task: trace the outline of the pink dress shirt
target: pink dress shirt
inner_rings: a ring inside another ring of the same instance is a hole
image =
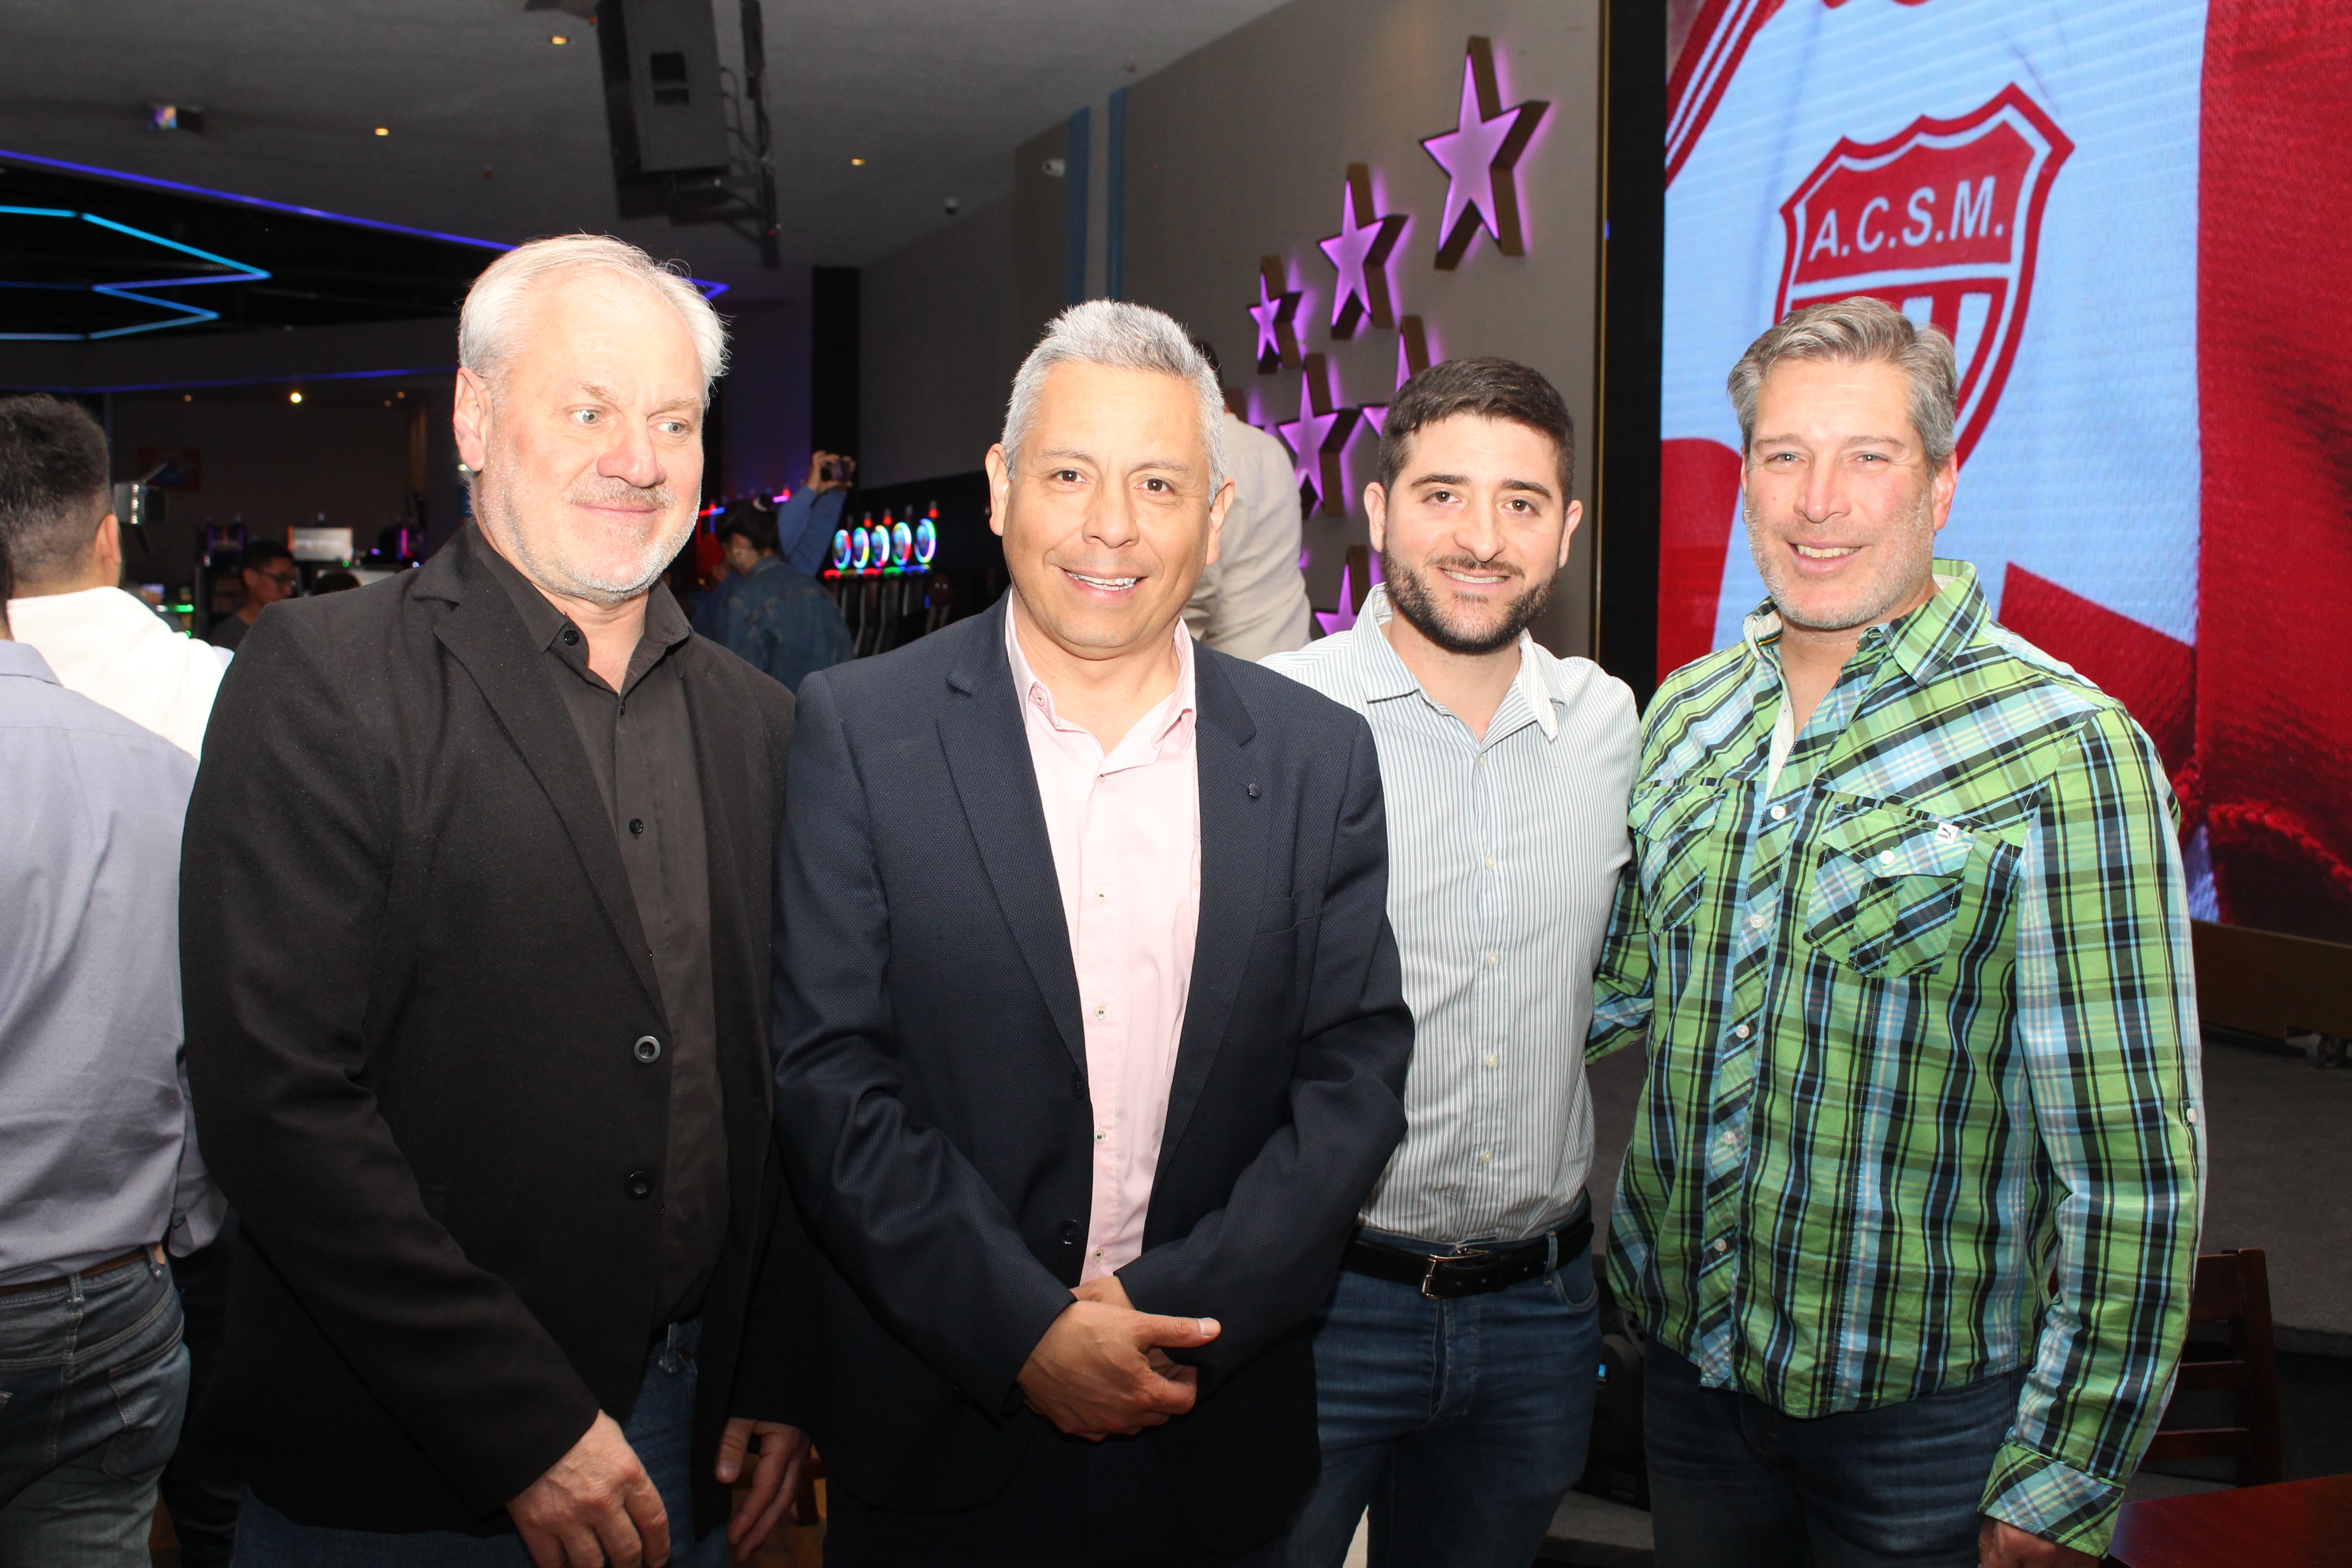
[[[1090,731],[1056,717],[1052,692],[1029,667],[1015,630],[1016,597],[1006,616],[1006,643],[1064,904],[1083,1019],[1094,1132],[1092,1197],[1082,1281],[1110,1274],[1139,1256],[1185,1013],[1197,931],[1200,897],[1200,837],[1193,641],[1181,623],[1173,630],[1181,670],[1173,691],[1140,718],[1107,756]]]

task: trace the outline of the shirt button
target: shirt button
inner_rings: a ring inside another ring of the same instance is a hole
[[[1105,1142],[1108,1136],[1107,1131],[1097,1130],[1094,1135],[1096,1142],[1099,1143]]]
[[[1727,1239],[1717,1238],[1713,1244],[1713,1250],[1719,1255],[1727,1251],[1728,1243]]]
[[[1095,896],[1097,902],[1107,901],[1108,897],[1108,889],[1098,888],[1096,891]]]
[[[625,1191],[630,1198],[642,1200],[652,1193],[654,1184],[651,1173],[644,1169],[630,1172],[625,1179]]]
[[[2184,1110],[2184,1118],[2186,1121],[2192,1124],[2198,1121],[2198,1115],[2196,1108],[2192,1106]]]
[[[1495,857],[1490,854],[1484,857],[1484,863],[1486,868],[1491,868],[1495,867],[1496,863]]]
[[[1748,917],[1747,923],[1750,930],[1762,930],[1769,923],[1769,915],[1761,911]]]
[[[1058,1236],[1063,1245],[1076,1245],[1081,1238],[1082,1230],[1075,1220],[1066,1220],[1059,1226]]]
[[[1094,1016],[1098,1019],[1105,1017],[1107,1014],[1107,1005],[1098,1004],[1094,1007]]]
[[[633,1054],[640,1063],[652,1064],[659,1059],[663,1048],[660,1041],[655,1037],[649,1035],[637,1037],[633,1047]]]
[[[1102,1259],[1105,1255],[1104,1249],[1098,1247],[1094,1249],[1093,1256],[1097,1260]]]
[[[642,837],[646,830],[646,824],[642,818],[632,818],[628,825],[629,831],[633,837]]]
[[[1778,821],[1784,819],[1787,814],[1785,806],[1776,805],[1771,807],[1769,815],[1773,820]]]
[[[1745,1040],[1750,1036],[1750,1027],[1743,1024],[1736,1026],[1732,1032],[1735,1038]]]
[[[1493,1151],[1481,1151],[1479,1157],[1482,1163],[1490,1163],[1493,1157]]]
[[[1491,1068],[1496,1067],[1498,1058],[1496,1053],[1486,1053],[1484,1060],[1486,1067]]]
[[[1485,961],[1487,966],[1496,966],[1498,963],[1498,953],[1490,951],[1486,954]]]
[[[563,628],[562,635],[562,640],[568,646],[577,646],[580,641],[581,633],[574,627],[568,626]]]
[[[1896,857],[1894,851],[1890,850],[1881,851],[1878,857],[1878,862],[1884,866],[1893,866],[1896,860]]]

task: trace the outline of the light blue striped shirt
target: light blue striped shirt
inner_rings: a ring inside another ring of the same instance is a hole
[[[1620,870],[1629,858],[1625,810],[1640,740],[1631,690],[1586,658],[1559,659],[1523,634],[1518,674],[1481,742],[1464,721],[1426,695],[1381,630],[1391,611],[1383,586],[1373,591],[1352,629],[1262,662],[1364,715],[1376,739],[1389,830],[1389,915],[1402,951],[1405,994],[1415,1020],[1414,1052],[1404,1095],[1409,1131],[1361,1213],[1368,1228],[1435,1243],[1538,1237],[1570,1216],[1582,1193],[1592,1152],[1591,1112],[1582,1058],[1596,968]]]

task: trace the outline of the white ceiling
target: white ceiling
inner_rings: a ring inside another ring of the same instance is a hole
[[[787,292],[791,275],[763,274],[751,244],[714,226],[617,217],[594,33],[580,17],[501,0],[8,0],[0,68],[0,147],[506,243],[578,227],[620,233],[739,289],[738,300]],[[943,198],[961,197],[965,213],[1011,191],[1013,146],[1071,112],[1275,7],[1281,0],[765,0],[764,14],[785,263],[864,264],[945,223]],[[148,131],[142,107],[152,100],[204,107],[203,134]],[[715,0],[722,59],[740,65],[739,0]]]

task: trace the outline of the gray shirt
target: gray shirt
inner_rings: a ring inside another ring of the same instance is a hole
[[[172,742],[60,685],[40,653],[26,644],[0,640],[0,798],[8,804],[7,831],[0,836],[0,1286],[51,1279],[161,1240],[183,1255],[212,1238],[225,1206],[196,1151],[184,1067],[178,961],[178,886],[182,825],[196,763]]]
[[[552,686],[572,721],[609,814],[668,1020],[670,1069],[658,1299],[666,1322],[695,1314],[721,1248],[730,1205],[722,1089],[718,1071],[707,831],[691,723],[679,662],[667,657],[693,634],[668,588],[657,583],[647,598],[645,626],[618,693],[590,668],[585,634],[486,542],[480,556],[506,588],[534,646],[543,648]]]
[[[1366,716],[1379,757],[1389,837],[1389,915],[1402,957],[1403,990],[1416,1026],[1404,1100],[1409,1131],[1361,1215],[1368,1228],[1434,1243],[1538,1237],[1569,1219],[1582,1194],[1592,1153],[1592,1119],[1582,1059],[1595,973],[1620,871],[1630,857],[1625,815],[1640,736],[1631,689],[1584,658],[1559,659],[1523,634],[1518,674],[1483,737],[1425,693],[1381,630],[1391,612],[1384,586],[1374,589],[1352,629],[1264,662]]]

